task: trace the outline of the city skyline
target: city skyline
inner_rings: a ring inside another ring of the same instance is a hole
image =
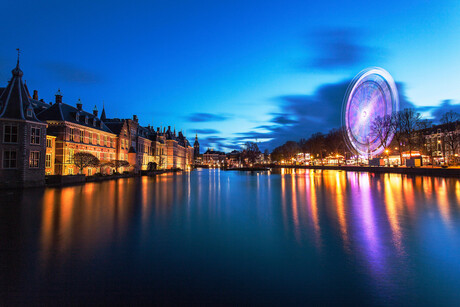
[[[0,79],[6,85],[15,62],[17,46],[22,50],[21,64],[30,90],[36,89],[45,102],[53,101],[55,92],[60,88],[67,104],[75,105],[80,97],[85,108],[91,110],[95,103],[101,111],[104,100],[108,117],[130,118],[134,114],[139,114],[142,125],[164,126],[173,125],[190,135],[198,133],[203,148],[212,147],[229,151],[247,140],[267,141],[276,136],[277,140],[260,146],[271,149],[289,139],[296,140],[340,125],[340,107],[347,84],[358,71],[369,66],[382,66],[392,74],[407,105],[413,105],[426,115],[438,117],[436,105],[443,107],[442,111],[459,110],[460,89],[456,86],[455,72],[460,68],[455,53],[460,39],[455,35],[460,27],[460,21],[455,18],[460,8],[454,1],[421,4],[415,1],[387,2],[378,7],[359,2],[347,7],[336,1],[326,4],[291,1],[288,6],[274,1],[267,5],[255,0],[249,4],[241,2],[223,3],[153,3],[128,6],[115,2],[111,6],[83,3],[73,6],[48,2],[41,4],[8,3],[2,14],[3,29],[15,24],[15,32],[5,32],[0,53]],[[21,11],[22,20],[16,18],[12,11]]]

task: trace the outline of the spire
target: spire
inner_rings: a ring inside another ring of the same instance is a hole
[[[0,118],[16,119],[27,120],[33,121],[40,122],[36,117],[33,108],[29,101],[29,95],[24,84],[22,79],[23,73],[20,69],[19,64],[19,49],[18,52],[18,58],[16,67],[12,71],[12,77],[7,86],[1,94],[0,99],[3,108],[1,111]]]
[[[104,100],[103,103],[103,108],[102,110],[100,119],[103,121],[107,120],[106,119],[105,107]]]
[[[19,65],[20,57],[20,49],[18,48],[16,49],[18,53],[17,61],[17,65],[16,66],[12,71],[13,76],[17,76],[21,77],[23,76],[23,72],[21,70]]]
[[[58,90],[55,95],[55,102],[58,103],[62,103],[62,92],[61,94],[59,87]]]

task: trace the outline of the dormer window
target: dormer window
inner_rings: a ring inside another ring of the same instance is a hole
[[[88,124],[88,116],[85,116],[85,124]]]
[[[104,122],[100,121],[100,128],[103,128],[103,123]]]
[[[30,109],[27,109],[27,117],[32,117],[33,115],[32,111],[33,113],[32,109],[28,108]]]
[[[76,113],[76,121],[78,122],[80,118],[79,113]]]
[[[96,119],[93,119],[93,125],[95,128],[96,124]]]

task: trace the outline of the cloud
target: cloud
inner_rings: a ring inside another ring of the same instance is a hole
[[[202,134],[206,135],[211,134],[219,134],[220,132],[220,131],[213,129],[194,129],[190,131],[193,133]]]
[[[341,116],[343,99],[349,84],[351,80],[345,80],[335,83],[325,84],[317,88],[315,92],[311,95],[287,95],[274,98],[283,113],[271,113],[272,117],[269,123],[255,127],[255,129],[263,129],[268,131],[266,133],[253,131],[245,133],[236,133],[234,139],[236,141],[242,141],[250,139],[269,140],[262,143],[260,147],[272,149],[290,140],[298,141],[302,138],[309,138],[313,133],[320,132],[327,133],[330,129],[341,127]],[[410,107],[415,107],[413,103],[406,98],[405,91],[405,87],[403,83],[398,82],[397,84],[401,108]]]
[[[325,28],[312,31],[308,37],[308,46],[313,49],[314,55],[312,59],[307,60],[307,69],[331,71],[344,70],[352,68],[365,66],[369,65],[373,66],[378,56],[382,57],[386,52],[380,48],[367,46],[365,43],[366,37],[365,32],[354,28]]]
[[[424,111],[429,111],[432,117],[434,123],[437,124],[441,123],[441,119],[443,115],[447,112],[452,111],[456,112],[460,114],[460,103],[453,103],[456,101],[452,100],[443,100],[439,106],[425,107],[424,106]]]
[[[228,114],[222,114],[202,113],[194,113],[188,116],[187,115],[187,120],[191,122],[206,122],[223,121],[228,120],[232,116]]]
[[[72,83],[89,84],[99,83],[102,82],[102,78],[97,74],[93,72],[77,67],[72,64],[60,62],[46,62],[41,65],[52,74],[56,78],[61,81]]]
[[[294,120],[289,117],[289,114],[281,113],[271,113],[272,117],[273,115],[274,117],[272,120],[273,123],[275,123],[283,125],[294,124],[298,122],[297,120]]]

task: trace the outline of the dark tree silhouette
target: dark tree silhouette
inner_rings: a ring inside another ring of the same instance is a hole
[[[100,162],[98,158],[92,154],[88,152],[78,152],[74,154],[74,165],[79,168],[79,173],[81,174],[86,167],[95,167],[99,166]]]

